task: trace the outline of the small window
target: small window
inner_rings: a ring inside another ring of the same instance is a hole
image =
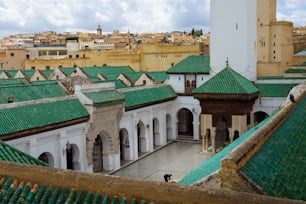
[[[32,66],[31,69],[34,70],[36,69],[35,66]]]
[[[72,57],[72,55],[69,55],[70,60]]]
[[[36,81],[39,81],[40,80],[38,76],[36,79]]]
[[[79,58],[79,55],[77,53],[76,58]]]
[[[30,55],[28,53],[26,56],[26,59],[30,59]]]
[[[13,57],[14,57],[14,53],[10,53],[10,56]]]
[[[46,67],[47,70],[50,70],[50,66],[48,64]]]
[[[56,75],[56,80],[59,80],[59,75]]]
[[[146,85],[146,80],[143,80],[143,85]]]

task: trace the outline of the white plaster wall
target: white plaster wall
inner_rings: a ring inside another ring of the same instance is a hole
[[[200,74],[196,76],[196,80],[197,88],[204,84],[206,82],[210,79],[210,75],[208,74]]]
[[[170,74],[169,76],[169,80],[170,84],[177,94],[178,93],[184,93],[185,91],[185,78],[183,74]]]
[[[167,135],[166,116],[168,113],[171,117],[172,121],[171,127],[172,125],[172,136],[177,135],[175,134],[176,126],[176,115],[175,110],[172,108],[175,107],[176,101],[172,101],[164,103],[150,106],[142,108],[125,112],[120,122],[120,129],[125,128],[128,132],[130,146],[128,156],[129,154],[129,160],[134,160],[138,159],[138,144],[137,125],[141,120],[145,127],[145,144],[144,144],[146,152],[150,152],[154,150],[153,131],[153,119],[156,118],[159,124],[159,137],[156,138],[155,143],[157,145],[165,145],[169,139],[175,139],[174,137],[167,139]]]
[[[270,115],[274,112],[279,109],[280,105],[284,102],[286,98],[280,97],[259,97],[255,102],[253,106],[253,113],[255,113],[261,111],[262,111]]]
[[[66,152],[66,143],[68,142],[77,146],[79,151],[79,155],[80,171],[87,171],[86,143],[86,133],[87,123],[82,123],[80,124],[71,126],[37,134],[13,140],[8,141],[7,143],[27,153],[36,158],[38,158],[42,153],[46,152],[50,153],[53,157],[54,161],[53,167],[58,168],[67,169]]]
[[[255,80],[256,78],[256,25],[256,0],[212,0],[210,6],[211,14],[210,18],[211,30],[210,64],[211,62],[212,75],[214,75],[226,67],[226,61],[228,57],[230,67],[250,80]]]
[[[199,100],[196,99],[191,96],[178,96],[176,100],[175,106],[174,108],[176,125],[175,126],[177,127],[177,121],[177,114],[180,109],[186,108],[193,113],[193,126],[194,127],[193,131],[194,137],[193,139],[195,140],[199,140],[200,136],[200,120],[201,108]],[[177,128],[176,129],[175,135],[177,136]]]

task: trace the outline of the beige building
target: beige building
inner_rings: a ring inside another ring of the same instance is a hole
[[[257,76],[283,76],[285,71],[292,64],[293,48],[293,41],[292,37],[293,29],[293,25],[291,22],[283,21],[276,21],[276,0],[258,0],[257,3],[257,68]]]
[[[208,48],[201,52],[201,46],[199,44],[182,46],[164,44],[154,43],[147,43],[138,45],[135,50],[88,50],[84,49],[79,51],[79,58],[57,59],[47,59],[25,60],[25,69],[46,69],[46,67],[50,67],[50,69],[54,69],[61,66],[64,67],[71,67],[75,64],[82,67],[95,66],[101,66],[105,65],[112,66],[130,66],[136,71],[163,71],[168,69],[175,64],[179,62],[188,56],[202,52],[208,52]]]
[[[0,69],[19,69],[24,67],[24,63],[26,58],[26,53],[25,49],[13,49],[7,48],[9,49],[4,49],[0,50]]]

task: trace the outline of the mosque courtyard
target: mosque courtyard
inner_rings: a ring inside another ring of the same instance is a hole
[[[165,146],[157,149],[153,152],[142,156],[138,160],[131,163],[128,163],[118,170],[108,174],[119,176],[143,179],[147,180],[158,181],[164,182],[164,174],[172,174],[170,181],[177,181],[186,175],[202,163],[212,156],[212,154],[205,152],[204,154],[202,151],[202,146],[199,142],[181,141],[172,141]]]

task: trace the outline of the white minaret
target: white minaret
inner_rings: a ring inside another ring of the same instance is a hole
[[[213,75],[225,68],[227,59],[230,67],[248,79],[252,81],[256,79],[256,66],[257,62],[256,49],[257,27],[256,20],[257,22],[256,0],[211,0],[210,6],[211,18],[211,40],[210,47],[211,51],[210,55],[211,57],[210,61]]]

